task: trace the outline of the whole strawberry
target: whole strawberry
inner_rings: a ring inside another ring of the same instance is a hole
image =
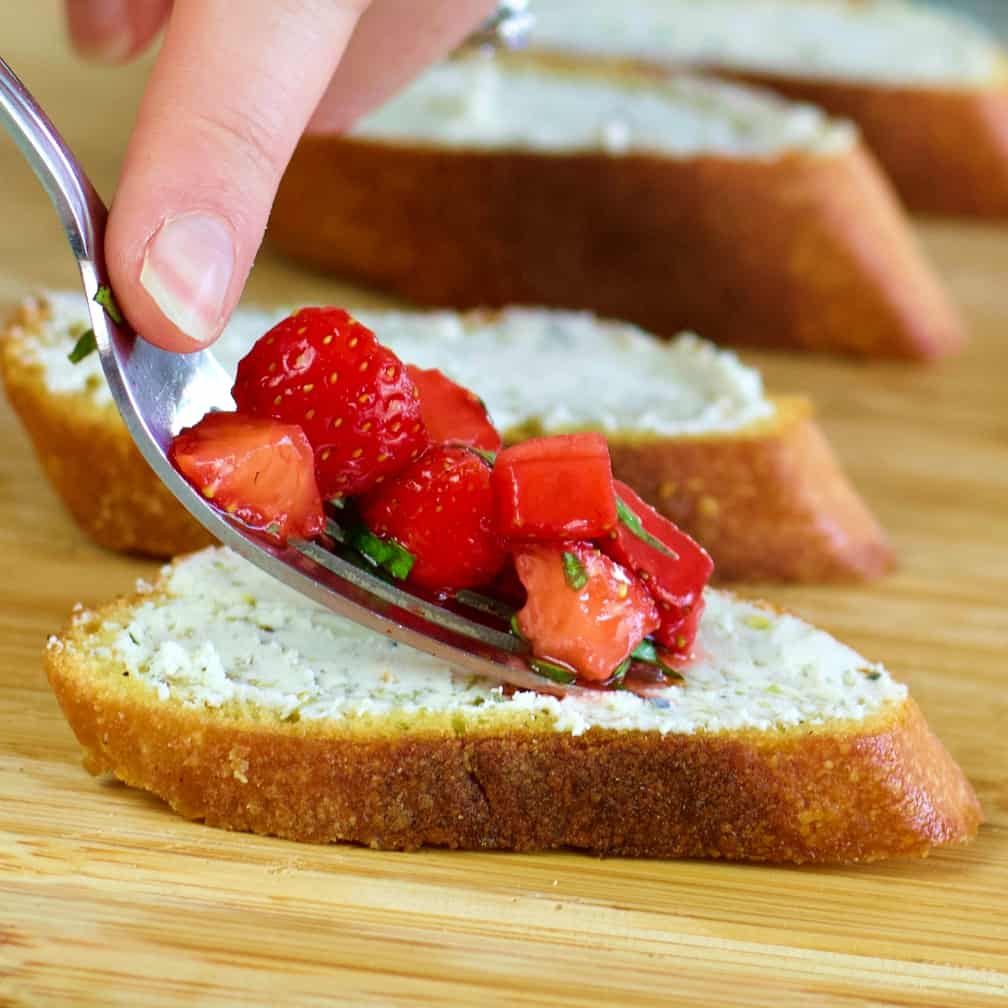
[[[317,482],[323,498],[340,498],[361,493],[419,457],[429,440],[421,415],[418,393],[401,360],[379,343],[373,333],[340,308],[302,308],[265,334],[239,364],[233,394],[239,413],[273,418],[301,426],[314,450]]]
[[[507,558],[503,543],[495,530],[489,465],[476,453],[464,447],[434,446],[418,460],[358,500],[358,510],[367,528],[381,539],[392,539],[414,557],[408,580],[415,585],[437,590],[452,590],[488,584],[502,570]]]

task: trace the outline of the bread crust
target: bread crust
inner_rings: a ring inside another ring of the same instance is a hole
[[[352,730],[340,722],[289,722],[161,702],[154,689],[90,658],[89,635],[98,632],[103,618],[121,613],[127,602],[78,620],[47,650],[46,669],[57,698],[85,753],[85,766],[161,796],[177,813],[215,826],[312,842],[346,841],[394,850],[423,846],[530,851],[567,846],[602,854],[801,863],[852,863],[902,855],[923,855],[933,848],[973,837],[983,815],[973,790],[912,701],[889,705],[871,720],[765,732],[747,731],[688,735],[593,729],[578,737],[539,724],[411,727],[390,716],[386,730]]]
[[[8,397],[31,440],[38,459],[50,483],[81,530],[97,544],[112,550],[164,558],[211,544],[213,539],[185,510],[152,471],[133,442],[114,407],[95,402],[88,393],[53,394],[46,388],[41,368],[24,363],[21,337],[45,324],[49,310],[44,302],[28,301],[17,309],[0,339],[0,370]]]
[[[832,114],[856,121],[867,144],[879,161],[906,205],[913,211],[925,214],[994,218],[1008,217],[1008,85],[1000,80],[987,87],[958,89],[805,78],[770,73],[742,72],[713,67],[704,69],[729,79],[771,88],[785,97],[817,104]]]
[[[678,524],[702,540],[714,557],[720,582],[739,579],[808,582],[861,580],[877,577],[893,566],[893,554],[882,529],[852,488],[815,423],[809,403],[802,399],[777,399],[774,418],[736,433],[672,438],[610,439],[614,471]],[[24,339],[47,323],[48,308],[32,300],[17,310],[0,342],[0,370],[11,402],[28,433],[47,477],[80,528],[97,543],[110,549],[166,558],[200,549],[213,541],[207,532],[184,510],[146,464],[112,406],[96,404],[87,393],[52,393],[46,388],[40,368],[25,363]]]
[[[992,219],[1008,216],[1008,62],[1003,63],[1000,73],[984,85],[958,87],[818,77],[705,63],[678,64],[650,59],[542,50],[538,57],[558,66],[605,68],[614,73],[650,73],[671,77],[686,70],[770,90],[790,100],[815,104],[830,114],[857,123],[867,147],[878,160],[905,206],[915,213]]]
[[[886,181],[861,145],[833,155],[791,153],[777,158],[667,157],[651,155],[459,149],[329,136],[308,136],[301,141],[279,190],[267,234],[280,250],[310,265],[405,296],[421,304],[475,307],[521,303],[584,309],[631,321],[665,337],[690,327],[716,342],[838,352],[867,357],[935,359],[957,350],[964,338],[960,320],[916,243]]]
[[[706,546],[716,561],[719,580],[756,580],[816,583],[875,578],[892,568],[895,559],[881,527],[840,471],[826,439],[814,421],[807,399],[775,399],[776,415],[773,424],[756,425],[739,434],[725,434],[650,441],[610,439],[613,472]]]

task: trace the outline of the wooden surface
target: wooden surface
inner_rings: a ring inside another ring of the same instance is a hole
[[[969,315],[975,342],[962,357],[937,370],[856,366],[821,360],[757,357],[775,391],[809,390],[845,464],[894,536],[902,570],[871,589],[759,589],[837,633],[908,681],[930,720],[975,783],[989,819],[975,844],[917,861],[855,869],[795,870],[718,864],[598,860],[573,854],[519,856],[439,852],[404,855],[343,847],[318,848],[219,832],[180,820],[150,797],[89,778],[40,671],[40,650],[79,598],[97,602],[130,586],[149,566],[103,553],[81,541],[47,488],[6,403],[0,407],[0,1005],[608,1005],[1007,1005],[1008,992],[1008,232],[931,226],[925,241]],[[135,103],[140,74],[83,70],[62,53],[52,1],[0,5],[0,51],[25,73],[107,193]],[[0,298],[9,302],[33,287],[73,284],[74,268],[44,197],[7,142],[0,143]],[[341,300],[342,292],[263,256],[250,295],[296,301]]]

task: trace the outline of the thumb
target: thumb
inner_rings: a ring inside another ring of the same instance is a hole
[[[169,350],[195,350],[215,340],[238,300],[263,235],[266,220],[280,177],[307,122],[325,90],[367,0],[196,0],[176,0],[165,41],[144,97],[125,160],[122,180],[113,204],[106,241],[106,255],[117,299],[134,328],[148,340]]]

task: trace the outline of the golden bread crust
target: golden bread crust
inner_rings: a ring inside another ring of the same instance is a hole
[[[658,441],[610,439],[613,472],[706,546],[716,560],[719,581],[756,580],[814,583],[876,578],[893,567],[894,557],[882,528],[839,470],[831,448],[815,422],[807,399],[775,399],[776,415],[773,425],[758,425],[744,433]]]
[[[802,399],[777,399],[775,417],[738,433],[674,438],[610,439],[614,472],[705,545],[714,557],[719,581],[747,579],[807,582],[870,579],[890,569],[894,558],[881,528],[847,481],[812,416],[811,406]],[[30,436],[44,470],[81,530],[105,548],[165,558],[194,551],[212,543],[211,537],[182,507],[149,469],[112,406],[95,404],[88,394],[54,394],[46,389],[40,368],[25,364],[24,344],[48,319],[45,303],[30,302],[21,307],[0,341],[0,371],[12,404]]]
[[[712,72],[746,83],[768,87],[788,98],[812,102],[832,113],[857,122],[866,143],[879,160],[909,210],[926,214],[996,218],[1008,217],[1008,86],[1000,81],[987,88],[947,89],[799,78],[775,74],[726,72],[712,67]]]
[[[596,853],[664,857],[714,857],[748,861],[846,863],[903,855],[925,855],[931,848],[972,838],[983,816],[968,782],[911,701],[889,705],[866,723],[840,722],[777,731],[682,734],[594,729],[579,737],[559,732],[541,723],[483,725],[467,732],[451,726],[408,728],[391,716],[385,729],[349,730],[339,722],[288,722],[159,701],[153,688],[98,662],[91,649],[104,617],[121,615],[129,601],[76,621],[46,653],[49,681],[94,773],[106,772],[161,797],[182,815],[220,827],[313,842],[345,841],[398,850],[433,845],[456,848],[530,851],[566,846]]]
[[[879,162],[906,207],[915,213],[1000,219],[1008,214],[1008,62],[997,76],[983,86],[946,87],[807,77],[765,70],[747,70],[716,64],[695,64],[685,68],[734,82],[768,89],[790,100],[813,103],[832,115],[857,123],[867,147]],[[662,76],[682,73],[684,66],[642,59],[541,50],[531,57],[561,68],[593,68],[619,75],[649,73]]]
[[[82,531],[100,545],[113,550],[163,557],[200,548],[215,541],[179,504],[167,488],[155,476],[132,441],[114,406],[95,403],[88,393],[53,394],[46,388],[41,369],[24,363],[21,341],[32,329],[44,324],[49,311],[43,303],[29,302],[19,308],[0,340],[0,370],[9,400],[28,433],[44,473]]]
[[[750,159],[709,156],[679,159],[642,154],[558,153],[468,150],[312,135],[302,139],[280,188],[268,232],[275,246],[305,263],[403,295],[421,304],[475,307],[522,303],[585,309],[635,322],[665,337],[691,327],[717,342],[840,352],[859,356],[932,359],[954,352],[964,340],[960,320],[918,248],[888,186],[862,147],[833,155],[789,154],[780,158]]]

